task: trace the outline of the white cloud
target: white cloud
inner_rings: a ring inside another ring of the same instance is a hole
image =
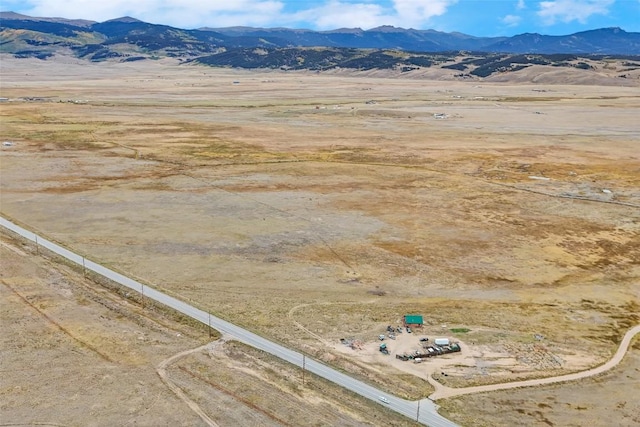
[[[313,22],[318,29],[334,29],[344,27],[358,27],[366,29],[383,25],[390,25],[408,28],[421,28],[433,17],[443,15],[451,5],[459,0],[393,0],[390,8],[385,8],[379,4],[365,1],[359,2],[352,2],[337,0],[329,0],[321,6],[301,11],[284,18],[289,20]]]
[[[59,16],[67,18],[81,18],[102,21],[128,15],[151,23],[164,23],[185,28],[192,28],[209,25],[230,25],[256,25],[267,24],[278,19],[284,6],[283,2],[275,0],[137,0],[112,0],[106,1],[84,0],[67,0],[63,1],[47,0],[30,0],[31,8],[23,12],[35,16]]]
[[[609,8],[616,0],[556,0],[554,1],[542,1],[539,5],[540,9],[537,13],[543,20],[545,24],[550,25],[554,24],[558,21],[567,22],[577,21],[584,24],[590,16],[597,14],[605,15],[609,12]]]
[[[20,8],[22,13],[37,16],[58,16],[68,18],[78,18],[102,21],[128,15],[147,22],[164,24],[185,28],[196,28],[204,26],[219,27],[240,25],[251,26],[298,26],[303,23],[317,29],[334,29],[342,27],[360,27],[366,29],[382,25],[391,25],[407,28],[422,28],[432,23],[433,18],[445,14],[450,6],[459,0],[392,0],[384,2],[371,0],[323,0],[319,2],[300,2],[296,11],[287,11],[286,4],[292,4],[294,0],[112,0],[105,1],[86,0],[29,0]]]
[[[420,28],[422,24],[428,22],[431,18],[445,14],[448,8],[457,2],[457,0],[393,0],[393,7],[396,13],[396,17],[399,21],[398,25],[407,28],[411,27],[416,28]]]
[[[526,7],[525,0],[518,0],[516,7],[519,10],[525,9]]]
[[[514,15],[507,15],[500,20],[506,25],[510,27],[516,26],[520,23],[522,19],[520,16]]]
[[[325,30],[341,28],[351,28],[355,27],[370,28],[390,23],[386,21],[387,17],[384,8],[376,4],[366,3],[347,3],[337,0],[331,0],[321,6],[301,11],[293,14],[285,18],[285,20],[297,22],[304,21],[313,22],[318,29]]]

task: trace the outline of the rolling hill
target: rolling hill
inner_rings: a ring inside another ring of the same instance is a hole
[[[264,68],[294,70],[304,69],[318,71],[339,69],[366,70],[394,70],[400,74],[437,66],[457,78],[486,78],[497,74],[515,72],[535,66],[561,67],[584,70],[595,70],[594,61],[615,60],[627,65],[621,68],[619,77],[634,78],[640,65],[640,33],[631,33],[618,28],[604,28],[563,36],[531,34],[491,38],[426,30],[406,29],[384,26],[369,30],[355,29],[338,29],[324,32],[282,28],[263,29],[245,27],[186,29],[148,23],[129,17],[100,22],[59,18],[40,18],[0,11],[0,52],[19,58],[45,59],[57,55],[65,55],[96,62],[110,60],[123,62],[170,57],[183,61],[219,67]]]

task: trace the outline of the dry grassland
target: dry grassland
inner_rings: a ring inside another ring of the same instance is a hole
[[[3,368],[0,389],[2,420],[5,425],[97,426],[118,425],[167,426],[203,426],[208,425],[168,388],[155,370],[165,360],[186,349],[197,348],[211,339],[205,331],[176,320],[171,313],[158,311],[146,304],[144,308],[114,295],[55,260],[38,256],[33,246],[24,244],[3,232],[0,248],[3,269],[0,275],[0,318],[3,328],[0,344]],[[301,370],[233,341],[215,341],[207,348],[178,358],[167,365],[167,381],[174,384],[218,426],[292,426],[315,425],[352,426],[385,424],[403,426],[416,425],[409,420],[334,385],[307,373],[303,382]]]
[[[2,376],[0,383],[2,422],[8,425],[163,425],[189,426],[202,425],[197,417],[161,383],[153,367],[162,360],[186,347],[194,347],[203,341],[182,325],[167,319],[149,317],[136,306],[125,302],[104,291],[94,290],[79,274],[37,257],[33,250],[3,236],[0,257],[2,264],[0,291],[2,332],[0,342],[2,353]]]
[[[457,326],[471,328],[472,333],[455,335],[472,353],[501,352],[511,363],[452,368],[448,386],[461,386],[572,371],[602,362],[610,355],[627,328],[640,321],[640,121],[640,86],[629,79],[609,80],[610,85],[579,85],[535,83],[535,76],[519,82],[462,82],[306,73],[254,72],[182,66],[166,61],[120,64],[81,64],[2,59],[2,96],[12,100],[1,104],[0,138],[16,144],[2,148],[1,212],[97,260],[253,330],[341,366],[401,395],[413,398],[430,394],[423,363],[400,371],[374,354],[336,348],[339,338],[352,337],[372,343],[388,324],[398,324],[404,313],[421,313],[435,335]],[[524,356],[536,343],[534,334],[544,335],[545,350],[560,366],[529,364]]]

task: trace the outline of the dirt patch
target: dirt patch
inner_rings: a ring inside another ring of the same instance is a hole
[[[589,419],[589,423],[595,426],[606,426],[612,423],[622,426],[634,426],[640,422],[638,415],[640,408],[637,400],[631,399],[626,390],[640,380],[640,354],[637,343],[629,352],[621,364],[611,371],[590,379],[586,379],[565,384],[486,393],[438,401],[443,412],[462,425],[487,426],[506,426],[524,423],[537,426],[560,426],[581,425],[579,419]]]

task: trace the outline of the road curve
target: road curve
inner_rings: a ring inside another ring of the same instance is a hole
[[[437,405],[433,402],[438,399],[476,393],[549,384],[580,379],[599,374],[613,368],[621,362],[634,336],[640,332],[640,325],[631,328],[624,336],[617,351],[611,359],[604,364],[589,370],[555,377],[456,389],[448,388],[440,389],[425,399],[418,401],[410,401],[393,396],[359,380],[353,378],[303,354],[280,345],[159,291],[91,261],[36,234],[27,230],[0,216],[0,226],[16,233],[83,267],[144,295],[146,297],[160,303],[234,338],[239,341],[266,352],[315,374],[364,397],[383,405],[396,412],[416,420],[425,425],[433,427],[457,427],[456,424],[437,413]],[[381,397],[386,398],[388,403],[381,403]]]
[[[433,401],[427,399],[420,401],[408,401],[382,391],[370,385],[349,376],[299,352],[294,351],[217,317],[177,299],[87,259],[80,255],[29,231],[0,216],[0,225],[88,270],[92,271],[177,311],[234,338],[239,341],[253,347],[261,350],[304,369],[362,396],[378,403],[394,411],[430,427],[457,427],[456,424],[437,413],[437,407]],[[386,404],[381,401],[382,397],[386,398]]]
[[[623,359],[627,351],[633,337],[640,332],[640,325],[637,325],[626,332],[616,352],[612,358],[604,364],[588,370],[559,376],[506,383],[462,388],[455,389],[455,388],[444,387],[431,394],[428,399],[434,400],[464,395],[468,394],[493,391],[524,387],[536,386],[575,380],[581,379],[600,374],[611,369],[619,364]]]

